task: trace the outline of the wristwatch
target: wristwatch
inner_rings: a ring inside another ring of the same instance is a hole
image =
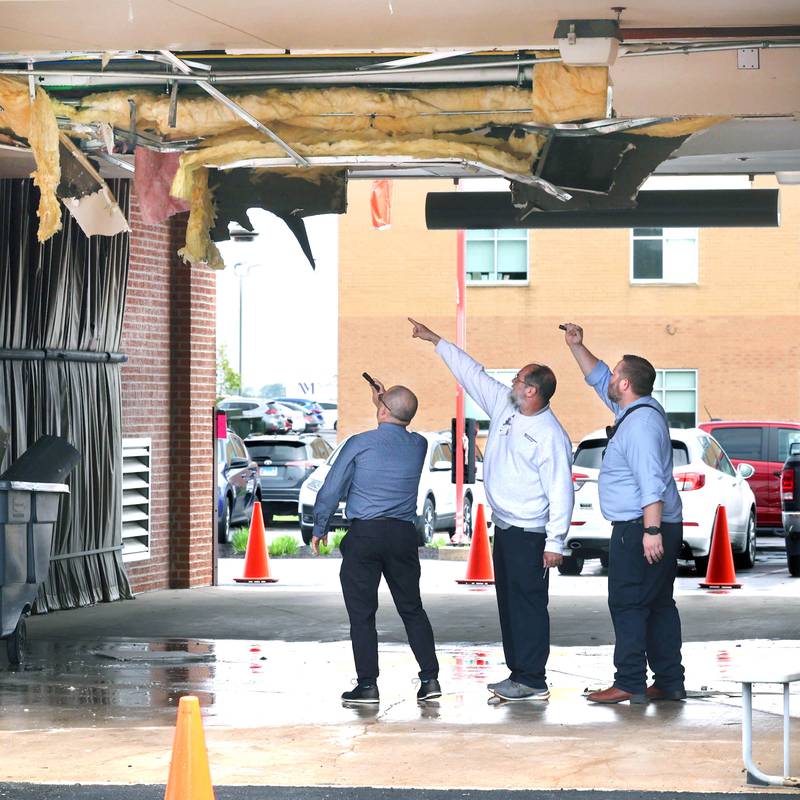
[[[658,526],[650,526],[644,528],[644,533],[651,535],[661,535],[661,528]]]

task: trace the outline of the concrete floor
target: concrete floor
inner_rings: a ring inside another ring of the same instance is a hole
[[[699,590],[691,574],[680,578],[677,593],[685,630],[716,633],[684,645],[689,701],[645,706],[592,706],[581,697],[585,689],[608,685],[613,673],[603,577],[599,570],[579,578],[552,577],[554,644],[549,663],[550,703],[489,705],[485,682],[505,676],[492,588],[468,589],[454,585],[465,565],[442,562],[423,563],[423,590],[439,643],[443,698],[421,705],[415,700],[415,666],[386,593],[382,593],[380,707],[344,708],[338,698],[354,673],[334,560],[274,560],[275,586],[235,586],[230,579],[241,570],[241,560],[221,563],[221,588],[143,595],[133,601],[30,619],[31,654],[24,667],[0,673],[0,781],[148,784],[166,781],[178,697],[192,693],[201,700],[213,780],[220,785],[423,787],[433,789],[599,789],[722,792],[747,792],[741,759],[740,685],[732,679],[740,661],[788,659],[800,664],[797,617],[800,583],[783,575],[776,562],[762,562],[739,593],[709,594]],[[757,686],[755,725],[756,758],[763,770],[778,773],[781,765],[781,702],[774,685]],[[800,685],[793,692],[794,767],[800,772]],[[759,636],[758,614],[774,635]]]

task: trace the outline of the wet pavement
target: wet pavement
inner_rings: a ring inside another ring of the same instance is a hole
[[[423,565],[423,590],[439,643],[443,698],[420,705],[415,699],[415,665],[385,593],[379,623],[381,670],[379,707],[344,707],[338,698],[352,676],[352,660],[334,561],[318,559],[271,562],[282,582],[270,587],[234,587],[148,594],[133,601],[30,619],[31,650],[25,666],[0,672],[0,781],[158,784],[166,780],[178,697],[192,693],[200,698],[214,782],[233,785],[425,787],[447,789],[595,789],[741,792],[747,789],[741,767],[741,687],[734,679],[737,664],[748,661],[800,660],[797,619],[800,583],[782,575],[777,563],[763,562],[738,593],[710,594],[696,590],[696,577],[681,576],[677,592],[685,629],[715,631],[713,639],[684,644],[688,702],[594,707],[583,700],[583,690],[609,685],[613,672],[605,599],[605,580],[599,570],[577,578],[552,576],[554,620],[564,619],[565,635],[556,624],[548,673],[552,694],[550,702],[489,705],[485,683],[505,676],[492,587],[467,590],[454,584],[464,565],[438,561]],[[757,761],[766,772],[779,772],[781,757],[781,699],[778,685],[756,686],[754,743]],[[800,685],[793,686],[792,730],[795,773],[800,770]],[[220,577],[227,583],[241,568],[241,560],[222,563]],[[178,636],[176,631],[207,628],[214,636]],[[488,641],[465,643],[469,629]],[[784,631],[770,640],[757,632],[768,627],[773,632]],[[297,636],[282,638],[276,634],[296,629]]]

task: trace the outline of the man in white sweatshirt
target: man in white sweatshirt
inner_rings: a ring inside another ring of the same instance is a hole
[[[556,389],[556,380],[551,368],[534,362],[521,368],[513,380],[511,389],[487,375],[483,367],[464,352],[412,318],[413,336],[431,342],[459,383],[491,419],[484,455],[484,484],[495,527],[493,558],[498,606],[505,657],[511,675],[505,680],[487,685],[491,693],[505,700],[549,700],[545,668],[549,654],[548,569],[561,563],[563,543],[570,524],[574,498],[571,467],[572,451],[570,440],[548,404]]]

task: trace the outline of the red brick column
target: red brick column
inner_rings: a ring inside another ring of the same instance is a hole
[[[187,214],[177,215],[158,225],[144,225],[133,193],[130,220],[132,226],[129,273],[121,349],[129,358],[122,368],[122,425],[124,437],[152,437],[150,559],[125,565],[134,591],[207,585],[211,582],[213,521],[212,407],[215,399],[215,282],[213,272],[205,267],[185,265],[176,254],[184,241]]]

